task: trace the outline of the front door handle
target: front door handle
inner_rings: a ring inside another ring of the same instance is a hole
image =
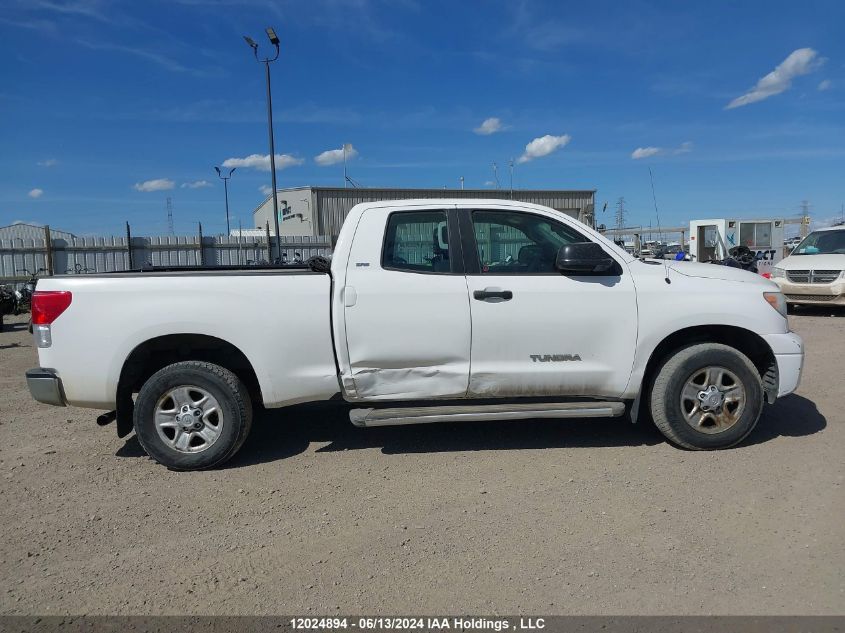
[[[491,303],[497,303],[510,300],[514,297],[512,291],[503,289],[496,287],[488,287],[482,290],[474,290],[473,295],[474,299]]]

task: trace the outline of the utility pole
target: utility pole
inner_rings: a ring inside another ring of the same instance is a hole
[[[240,218],[238,220],[239,227],[238,244],[238,265],[241,266],[242,256],[242,224]]]
[[[343,172],[344,188],[347,188],[348,183],[347,166],[347,145],[348,144],[344,143],[342,148],[343,154]]]
[[[512,157],[509,162],[510,182],[510,199],[513,199],[513,186],[514,164],[514,160]]]
[[[658,235],[658,240],[662,240],[661,226],[655,192],[653,174],[650,166],[649,171],[655,212],[656,216]]]
[[[803,240],[808,234],[809,226],[810,222],[809,211],[811,204],[806,200],[802,200],[800,205],[802,210],[802,220],[800,232],[800,235]]]
[[[171,197],[166,197],[166,204],[168,224],[168,229],[169,235],[173,236],[174,234],[173,218],[172,207],[172,202]]]
[[[281,263],[281,243],[279,231],[279,218],[277,194],[274,139],[272,113],[272,104],[270,70],[270,64],[278,59],[280,52],[280,40],[272,27],[268,27],[265,31],[271,44],[275,47],[275,56],[271,58],[259,59],[258,54],[258,44],[251,38],[244,35],[244,39],[252,49],[256,60],[265,64],[267,105],[268,109],[268,125],[270,152],[270,163],[275,232],[278,262]]]

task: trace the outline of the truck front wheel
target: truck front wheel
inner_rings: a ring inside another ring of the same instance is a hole
[[[185,361],[168,365],[154,374],[144,383],[135,402],[133,422],[138,440],[149,456],[164,466],[176,470],[195,470],[209,468],[222,464],[234,455],[246,439],[252,424],[252,408],[247,389],[231,371],[212,363],[196,361]]]
[[[704,450],[726,448],[737,444],[747,437],[755,427],[763,407],[763,391],[760,375],[751,361],[739,351],[726,345],[714,343],[702,343],[686,347],[667,359],[659,370],[652,386],[650,405],[652,417],[657,427],[672,443],[687,449]]]

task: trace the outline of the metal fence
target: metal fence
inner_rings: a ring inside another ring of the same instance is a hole
[[[128,231],[126,236],[62,238],[51,238],[49,227],[45,227],[44,238],[19,238],[0,240],[0,284],[18,284],[27,280],[30,274],[42,271],[40,275],[81,274],[130,270],[144,267],[257,265],[269,263],[277,258],[275,238],[271,236],[205,236],[201,234],[190,236],[168,236],[134,237]],[[281,236],[282,261],[291,262],[307,259],[316,255],[328,255],[331,251],[331,242],[326,236]]]

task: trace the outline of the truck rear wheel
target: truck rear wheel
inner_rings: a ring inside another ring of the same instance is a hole
[[[650,402],[651,413],[655,424],[667,439],[680,447],[697,450],[710,450],[730,447],[742,442],[754,428],[763,408],[763,391],[760,375],[749,359],[736,349],[722,344],[702,343],[684,348],[666,360],[658,372],[652,387]]]
[[[196,470],[218,466],[232,457],[245,441],[252,424],[252,406],[246,387],[231,371],[212,363],[196,361],[185,361],[169,365],[155,373],[144,383],[135,402],[133,422],[137,437],[148,455],[162,465],[175,470]]]

